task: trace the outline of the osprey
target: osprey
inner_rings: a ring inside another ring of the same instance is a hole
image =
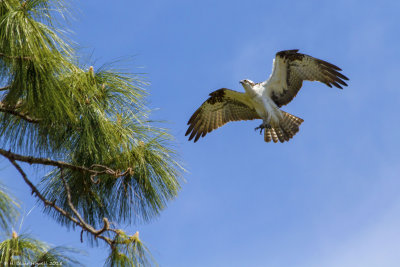
[[[260,135],[264,129],[264,138],[265,142],[285,142],[292,138],[299,130],[299,126],[304,120],[279,109],[281,107],[291,102],[302,86],[303,80],[323,82],[330,87],[334,86],[343,90],[342,86],[348,86],[344,81],[349,79],[339,72],[340,68],[330,63],[304,54],[298,53],[298,49],[294,50],[287,50],[278,52],[273,62],[273,66],[272,73],[266,81],[258,83],[246,79],[240,81],[246,92],[243,93],[224,88],[222,88],[211,93],[209,98],[199,107],[191,117],[188,122],[189,127],[185,135],[189,135],[189,141],[193,139],[195,143],[199,138],[231,121],[262,119],[263,121],[259,127],[255,128],[260,130]]]

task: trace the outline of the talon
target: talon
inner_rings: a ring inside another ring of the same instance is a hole
[[[262,134],[262,130],[266,127],[264,126],[266,125],[262,124],[254,129],[256,130],[254,131],[260,130],[260,134]]]
[[[270,129],[272,128],[270,124],[262,124],[254,129],[256,130],[254,131],[259,130],[260,130],[260,134],[262,134],[262,132],[265,128]]]

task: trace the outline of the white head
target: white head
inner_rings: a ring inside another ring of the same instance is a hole
[[[242,79],[239,83],[246,89],[247,92],[247,89],[252,89],[255,85],[256,84],[252,81],[247,79],[243,80]]]

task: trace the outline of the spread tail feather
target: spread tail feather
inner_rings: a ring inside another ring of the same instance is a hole
[[[286,141],[288,141],[299,131],[299,127],[304,120],[288,113],[283,111],[282,110],[283,118],[277,124],[275,123],[271,123],[271,127],[269,128],[265,128],[264,131],[264,138],[265,142],[270,142],[271,140],[276,143],[276,142],[280,141],[282,143]]]

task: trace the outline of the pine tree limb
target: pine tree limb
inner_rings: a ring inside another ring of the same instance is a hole
[[[18,154],[0,148],[0,154],[10,159],[25,162],[31,164],[38,164],[57,167],[61,169],[65,168],[77,171],[84,173],[90,173],[93,181],[97,183],[98,181],[93,180],[94,177],[102,174],[106,174],[111,175],[117,178],[125,175],[129,173],[132,174],[132,169],[130,168],[123,172],[119,170],[113,170],[107,166],[99,165],[94,165],[90,168],[75,165],[65,162],[61,161],[57,161],[46,158],[39,158],[30,156],[26,156]],[[102,168],[102,170],[96,170],[93,168]]]
[[[21,112],[20,112],[15,109],[17,107],[12,107],[8,106],[2,102],[0,102],[0,112],[2,112],[14,115],[27,121],[31,123],[39,123],[40,121],[40,119],[33,118],[25,113]]]
[[[31,188],[33,194],[39,198],[46,206],[49,206],[54,209],[61,214],[78,226],[84,231],[86,231],[93,235],[95,238],[99,238],[103,240],[113,249],[116,241],[102,234],[108,231],[114,233],[118,236],[122,231],[118,229],[114,229],[110,228],[110,224],[107,218],[103,218],[104,225],[103,228],[97,230],[91,225],[85,222],[79,212],[77,211],[72,202],[70,189],[63,175],[61,175],[61,179],[65,188],[67,196],[68,204],[75,216],[75,217],[68,212],[56,205],[54,200],[53,202],[46,199],[28,178],[26,174],[21,167],[14,158],[5,156],[17,170],[21,175],[26,184]],[[81,234],[81,241],[82,239],[82,235],[83,232]]]
[[[2,57],[10,59],[18,59],[27,60],[31,60],[31,57],[23,56],[13,56],[7,55],[3,53],[0,53],[0,57]]]
[[[63,169],[60,169],[61,173],[61,175],[60,176],[66,191],[68,204],[71,209],[82,225],[84,225],[87,231],[91,232],[93,234],[97,237],[101,235],[104,231],[110,230],[109,226],[109,222],[107,218],[104,217],[103,220],[104,225],[102,229],[98,230],[95,229],[90,225],[84,221],[84,220],[78,211],[77,211],[72,202],[71,193],[69,186],[63,175]]]
[[[36,195],[46,206],[49,206],[53,208],[58,211],[58,212],[72,221],[77,225],[79,225],[79,221],[75,218],[71,216],[68,212],[55,205],[55,201],[52,202],[46,199],[28,178],[26,174],[23,170],[20,165],[16,163],[15,159],[6,157],[8,158],[8,159],[18,171],[21,175],[26,184],[31,188],[32,192],[32,194]]]

